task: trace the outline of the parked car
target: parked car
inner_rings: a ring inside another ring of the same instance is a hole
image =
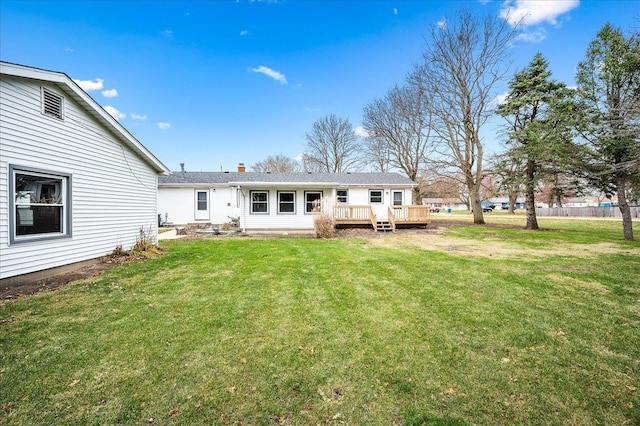
[[[492,212],[496,206],[494,204],[487,200],[483,200],[482,202],[481,200],[481,204],[483,212]]]

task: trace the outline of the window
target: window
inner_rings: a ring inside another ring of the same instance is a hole
[[[393,194],[393,205],[395,206],[399,206],[403,204],[403,192],[399,191],[394,191]]]
[[[321,211],[322,192],[315,192],[308,191],[310,192],[305,192],[305,213],[317,213]]]
[[[42,102],[43,108],[42,110],[45,115],[47,115],[63,120],[63,102],[64,98],[53,92],[43,87],[42,90]]]
[[[252,214],[268,214],[268,191],[251,191],[250,196],[251,210],[250,210]]]
[[[370,190],[369,193],[369,203],[372,204],[382,204],[383,202],[383,191],[381,190]]]
[[[10,206],[11,210],[10,219],[11,233],[10,242],[15,243],[46,238],[46,239],[71,236],[70,217],[71,176],[67,174],[10,166],[10,181],[11,193]]]
[[[346,190],[337,190],[336,193],[336,200],[338,204],[348,204],[348,190],[344,189]]]
[[[291,191],[279,191],[278,194],[278,214],[295,214],[295,192]]]
[[[208,210],[207,205],[207,192],[205,191],[197,191],[197,210],[200,211],[204,211]]]

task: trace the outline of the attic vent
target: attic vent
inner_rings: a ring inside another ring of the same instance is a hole
[[[43,103],[43,114],[51,116],[63,120],[63,97],[60,96],[53,92],[52,92],[45,88],[42,89]]]

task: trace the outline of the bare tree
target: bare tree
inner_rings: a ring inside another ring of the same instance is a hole
[[[307,142],[306,149],[303,155],[303,164],[306,171],[335,172],[344,172],[352,170],[359,164],[360,156],[358,137],[355,133],[350,120],[331,114],[314,122],[312,131],[305,135]]]
[[[392,89],[381,99],[376,99],[365,107],[363,125],[374,141],[377,155],[386,154],[388,164],[392,167],[402,170],[412,181],[417,182],[419,178],[419,172],[426,160],[430,145],[431,117],[425,92],[421,89],[408,86],[400,87],[396,86]],[[416,186],[413,190],[412,198],[415,205],[420,202],[420,186]]]
[[[433,130],[440,142],[436,152],[441,170],[460,171],[468,190],[469,199],[474,216],[474,223],[483,225],[484,221],[481,205],[480,192],[484,171],[483,166],[484,148],[479,132],[492,113],[495,86],[506,76],[509,47],[516,33],[508,21],[488,14],[484,19],[475,17],[469,11],[462,11],[444,25],[435,25],[430,29],[423,63],[409,76],[409,82],[431,97],[430,106]]]
[[[370,134],[369,136],[365,137],[362,152],[362,159],[365,164],[371,165],[372,171],[383,172],[388,172],[391,167],[389,161],[390,156],[388,144],[386,142],[381,136]]]
[[[251,166],[252,170],[255,172],[297,172],[301,170],[300,163],[293,159],[282,154],[280,154],[273,156],[268,156],[265,160],[259,161]]]

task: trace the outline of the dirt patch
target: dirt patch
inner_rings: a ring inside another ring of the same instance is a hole
[[[93,278],[101,275],[107,270],[115,266],[135,261],[141,261],[154,255],[137,255],[123,254],[116,256],[108,256],[101,262],[49,277],[6,287],[0,288],[0,300],[16,299],[29,296],[40,293],[56,290],[71,282]]]
[[[408,246],[427,251],[437,251],[465,255],[503,259],[532,258],[544,258],[552,256],[570,256],[582,258],[597,258],[600,254],[636,253],[640,256],[640,250],[625,248],[613,243],[583,244],[557,243],[552,246],[538,249],[523,247],[515,243],[503,240],[486,238],[479,240],[457,238],[448,233],[448,229],[458,226],[470,226],[456,221],[443,221],[430,224],[429,229],[400,231],[392,234],[383,234],[384,238],[371,237],[372,244],[387,247],[393,247]],[[509,228],[522,230],[522,227],[506,224],[478,225],[487,228]],[[361,237],[367,237],[364,232]],[[376,233],[370,230],[372,234]]]

